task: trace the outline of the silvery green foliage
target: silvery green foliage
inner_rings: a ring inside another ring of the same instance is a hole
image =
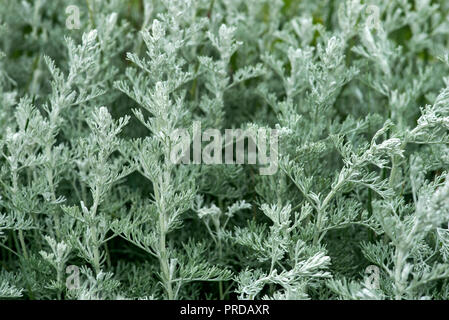
[[[447,45],[449,4],[442,0],[306,0],[59,0],[2,0],[0,10],[0,299],[449,299],[449,49]],[[279,169],[274,175],[258,176],[258,165],[187,165],[170,163],[171,135],[177,128],[192,128],[193,121],[200,121],[204,129],[271,128],[279,130]],[[79,10],[79,24],[69,28],[66,22],[73,10]]]

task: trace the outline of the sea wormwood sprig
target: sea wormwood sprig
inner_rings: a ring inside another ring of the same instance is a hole
[[[448,169],[449,65],[448,45],[447,1],[273,0],[162,0],[146,1],[88,0],[30,1],[2,0],[0,4],[0,298],[13,299],[449,299]],[[279,137],[275,154],[280,167],[270,175],[259,175],[251,157],[254,147],[247,138],[237,141],[239,153],[231,143],[212,148],[217,160],[232,149],[232,160],[203,163],[203,151],[184,164],[170,161],[171,152],[180,145],[171,135],[178,130],[193,138],[198,127],[199,122],[206,139],[195,139],[195,150],[210,151],[211,139],[218,140],[229,130],[277,130]]]

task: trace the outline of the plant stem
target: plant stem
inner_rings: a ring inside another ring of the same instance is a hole
[[[166,237],[167,233],[166,226],[166,214],[165,210],[161,209],[159,213],[159,228],[160,232],[159,245],[159,259],[161,271],[161,277],[169,300],[174,300],[175,298],[173,291],[170,271],[169,266],[169,261],[168,254],[166,246]],[[158,184],[155,184],[155,195],[156,201],[160,204],[162,203],[159,190]]]
[[[396,293],[395,298],[397,300],[401,300],[403,297],[403,292],[404,290],[402,281],[401,276],[402,278],[402,273],[404,256],[404,252],[399,246],[396,251],[396,261],[394,278],[395,282],[395,289]]]
[[[22,229],[18,231],[19,239],[20,243],[22,248],[23,254],[26,260],[30,259],[29,258],[27,251],[25,242]]]
[[[315,227],[315,231],[313,239],[313,245],[317,245],[319,241],[321,233],[323,220],[325,211],[330,203],[330,202],[337,193],[340,188],[343,184],[345,180],[344,178],[340,180],[339,180],[337,184],[332,189],[318,208],[316,223]]]
[[[168,255],[166,247],[166,235],[165,230],[161,228],[160,240],[159,245],[159,251],[160,256],[159,260],[161,265],[162,277],[167,294],[169,300],[173,300],[174,298],[169,267]],[[165,228],[164,216],[161,213],[159,221],[161,226]]]

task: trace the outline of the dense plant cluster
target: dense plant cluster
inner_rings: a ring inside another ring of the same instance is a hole
[[[1,0],[0,5],[0,298],[30,299],[449,299],[449,54],[449,2],[442,0],[195,0]],[[200,121],[203,129],[270,128],[279,131],[279,168],[274,175],[259,175],[258,165],[173,164],[170,160],[170,134],[178,128],[191,128],[194,121]]]

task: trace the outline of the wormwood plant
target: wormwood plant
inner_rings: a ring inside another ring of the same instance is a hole
[[[1,0],[0,5],[0,299],[449,299],[449,46],[449,4],[442,0],[87,0]],[[257,164],[204,164],[194,153],[189,164],[171,162],[173,148],[181,142],[172,135],[178,128],[193,131],[200,121],[202,130],[215,129],[224,134],[226,129],[274,129],[279,145],[268,154],[279,163],[273,175],[261,175]]]

